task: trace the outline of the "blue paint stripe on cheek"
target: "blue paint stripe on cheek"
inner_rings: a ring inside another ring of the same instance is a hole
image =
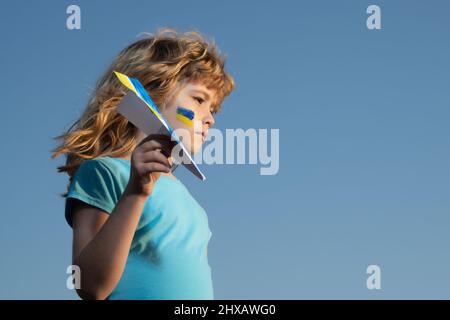
[[[194,115],[195,115],[193,111],[192,110],[181,107],[177,107],[177,114],[184,116],[189,119],[192,120],[194,119]]]

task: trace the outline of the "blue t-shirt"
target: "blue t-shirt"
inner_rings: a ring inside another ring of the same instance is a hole
[[[199,299],[204,300],[213,299],[213,290],[211,272],[206,253],[206,249],[211,236],[206,213],[181,182],[165,175],[161,175],[156,182],[151,195],[145,203],[132,243],[124,271],[118,284],[107,299]],[[65,215],[68,222],[72,226],[72,201],[76,199],[98,208],[109,214],[114,214],[113,210],[128,182],[130,174],[130,161],[123,159],[103,156],[83,162],[76,172],[69,189],[65,209]]]

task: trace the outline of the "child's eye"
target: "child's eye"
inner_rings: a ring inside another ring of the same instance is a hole
[[[200,104],[202,104],[204,101],[205,100],[199,97],[194,97],[195,100]]]

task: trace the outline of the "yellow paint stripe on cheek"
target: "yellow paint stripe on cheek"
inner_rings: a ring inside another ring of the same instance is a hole
[[[191,120],[184,116],[179,114],[177,114],[176,117],[176,119],[180,120],[180,121],[189,126],[193,126],[193,120]]]

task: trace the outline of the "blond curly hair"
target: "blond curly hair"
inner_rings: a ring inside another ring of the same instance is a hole
[[[131,151],[136,145],[137,128],[125,118],[116,112],[116,108],[126,91],[112,71],[117,71],[139,80],[147,90],[155,103],[164,110],[166,100],[179,84],[186,82],[200,83],[215,92],[215,99],[212,103],[213,112],[218,112],[225,97],[231,93],[234,87],[234,80],[224,69],[225,57],[220,54],[215,44],[207,40],[199,32],[178,32],[173,29],[165,28],[159,30],[154,34],[147,34],[141,39],[133,43],[120,52],[108,69],[96,84],[95,89],[81,117],[64,133],[54,138],[62,142],[53,150],[52,159],[65,153],[66,157],[66,164],[58,167],[58,172],[66,172],[69,176],[69,186],[77,169],[86,160],[102,156],[118,157]]]

